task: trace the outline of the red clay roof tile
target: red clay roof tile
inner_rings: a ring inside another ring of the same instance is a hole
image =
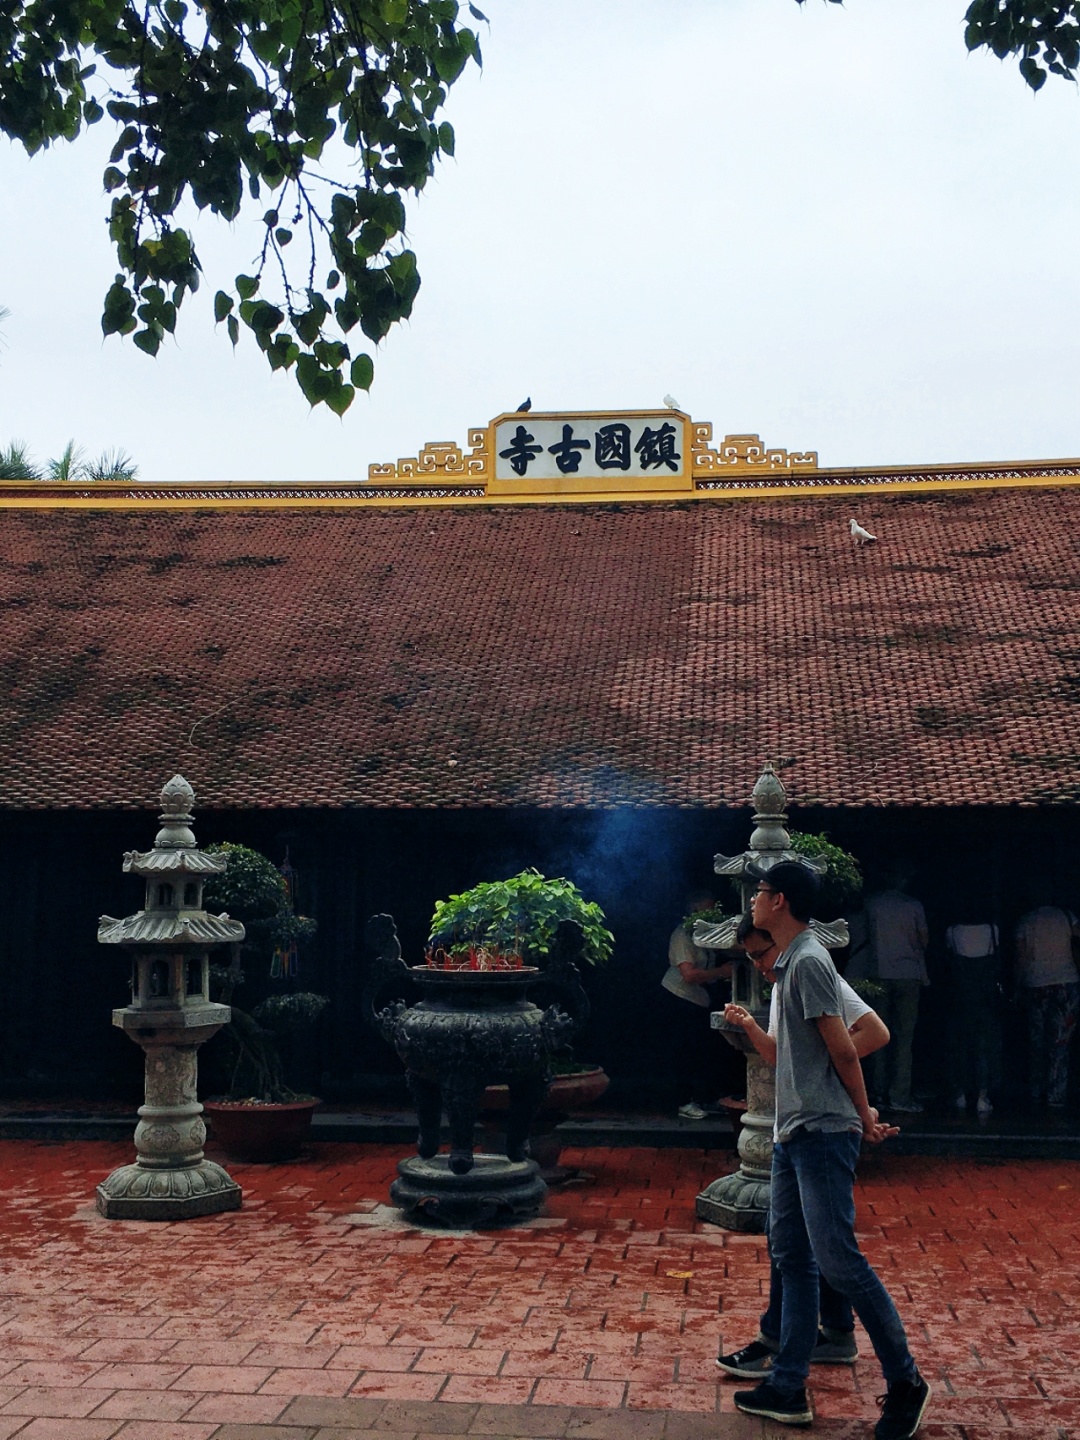
[[[779,762],[792,800],[829,805],[1053,804],[1080,796],[1080,491],[1050,488],[860,498],[857,512],[880,542],[857,551],[848,537],[851,497],[603,507],[218,511],[7,511],[0,513],[0,805],[9,808],[144,807],[178,768],[194,783],[202,807],[741,805],[765,758]]]

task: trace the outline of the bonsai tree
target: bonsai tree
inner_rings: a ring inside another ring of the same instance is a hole
[[[208,908],[219,909],[242,921],[247,933],[244,943],[236,947],[229,967],[211,967],[213,997],[232,1006],[232,1021],[212,1043],[226,1058],[228,1077],[225,1099],[254,1103],[284,1103],[310,1097],[298,1094],[285,1079],[280,1043],[284,1037],[311,1029],[329,1002],[326,996],[302,991],[272,995],[247,1011],[236,1006],[232,995],[244,982],[243,956],[269,961],[274,952],[304,945],[316,932],[315,920],[294,914],[285,879],[267,857],[248,847],[227,843],[207,847],[208,852],[228,855],[228,870],[208,880],[203,891]]]
[[[815,834],[791,831],[791,847],[797,854],[825,860],[826,868],[820,878],[820,888],[817,909],[822,919],[830,919],[852,909],[859,904],[863,887],[863,878],[857,859],[849,852],[831,842],[826,833]],[[883,986],[876,980],[858,978],[848,982],[863,999],[871,1003],[883,994]]]
[[[830,841],[826,833],[814,834],[791,831],[791,847],[797,854],[811,858],[824,860],[826,868],[821,877],[818,906],[822,919],[828,919],[848,909],[861,898],[863,879],[858,862],[853,855]]]
[[[505,880],[483,883],[436,904],[429,939],[429,957],[441,952],[453,963],[476,964],[478,953],[490,960],[524,959],[527,963],[540,964],[551,954],[561,922],[572,921],[582,929],[581,961],[589,965],[601,965],[609,959],[615,939],[604,923],[605,917],[598,903],[586,901],[577,887],[565,878],[548,879],[533,867]]]

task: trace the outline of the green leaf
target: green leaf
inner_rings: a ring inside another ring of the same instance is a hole
[[[215,322],[219,323],[229,315],[233,308],[233,298],[223,291],[218,290],[214,298],[214,310]]]
[[[368,220],[361,227],[359,236],[356,242],[358,253],[362,250],[367,256],[373,256],[377,254],[386,242],[387,236],[382,226]]]
[[[408,0],[382,0],[381,7],[382,16],[386,22],[392,25],[399,25],[404,23],[408,14]]]
[[[162,337],[159,331],[151,329],[145,329],[133,335],[133,343],[147,355],[156,356],[160,347]]]
[[[227,331],[231,344],[235,348],[238,343],[239,337],[239,326],[236,316],[230,315],[227,320]]]
[[[239,274],[235,279],[235,284],[237,292],[244,301],[255,295],[259,287],[259,278]]]
[[[330,391],[325,400],[326,405],[339,417],[346,412],[352,403],[355,395],[355,390],[351,385],[341,384]]]
[[[104,335],[116,333],[126,334],[135,328],[135,299],[119,276],[106,294],[101,324]]]
[[[334,387],[334,382],[340,378],[324,370],[312,354],[302,354],[297,361],[297,378],[304,395],[312,406],[325,401]]]
[[[104,111],[100,105],[96,100],[92,99],[84,104],[83,115],[87,124],[94,124],[103,118]]]
[[[350,370],[350,378],[353,385],[357,388],[365,391],[369,390],[374,376],[374,367],[372,358],[365,353],[358,356],[352,363]]]

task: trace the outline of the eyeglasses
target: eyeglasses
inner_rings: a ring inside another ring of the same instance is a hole
[[[775,948],[775,944],[771,944],[767,947],[757,951],[746,950],[745,953],[748,959],[755,962],[762,960],[767,955]]]

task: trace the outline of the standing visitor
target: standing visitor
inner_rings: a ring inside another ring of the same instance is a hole
[[[922,988],[930,983],[924,957],[929,938],[923,905],[903,889],[910,876],[904,870],[897,872],[892,887],[869,896],[864,904],[871,974],[884,987],[878,1003],[879,1014],[893,1036],[889,1046],[878,1054],[872,1064],[873,1091],[882,1107],[898,1113],[920,1113],[923,1107],[912,1096],[912,1047]]]
[[[665,1029],[674,1065],[677,1087],[678,1117],[696,1122],[705,1119],[719,1092],[719,1037],[713,1035],[710,1026],[711,997],[708,988],[730,973],[730,966],[718,966],[716,952],[696,946],[685,921],[680,921],[669,938],[668,966],[662,978]],[[687,897],[687,915],[699,914],[713,907],[713,897],[705,892],[696,892]]]
[[[996,1083],[1000,1048],[1001,958],[998,926],[985,917],[978,901],[962,904],[962,922],[948,926],[945,937],[952,1008],[956,1023],[951,1029],[957,1047],[955,1109],[966,1110],[970,1096],[974,1095],[977,1114],[985,1117],[993,1111],[989,1090]]]
[[[1073,956],[1072,941],[1080,936],[1080,923],[1073,913],[1055,905],[1041,904],[1023,916],[1016,931],[1016,978],[1027,1016],[1029,1098],[1034,1105],[1060,1109],[1066,1105],[1071,1044],[1080,1006],[1080,976]]]
[[[734,1404],[746,1413],[804,1427],[814,1418],[804,1387],[818,1333],[819,1275],[850,1301],[873,1345],[887,1384],[874,1440],[909,1440],[917,1431],[931,1391],[917,1369],[894,1303],[859,1249],[855,1233],[854,1173],[861,1142],[879,1143],[897,1130],[880,1123],[870,1109],[856,1048],[844,1022],[838,975],[827,952],[808,927],[818,881],[804,865],[783,861],[767,869],[751,863],[745,873],[758,883],[751,909],[755,926],[769,934],[782,951],[776,959],[776,1128],[770,1198],[770,1245],[783,1285],[780,1345],[769,1375],[754,1390],[735,1392]]]

